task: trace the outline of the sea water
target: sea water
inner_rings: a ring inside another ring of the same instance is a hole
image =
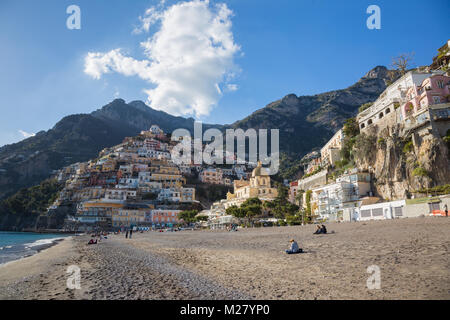
[[[30,233],[26,232],[0,232],[0,264],[32,255],[45,248],[49,247],[57,241],[63,239],[67,235],[54,234]]]

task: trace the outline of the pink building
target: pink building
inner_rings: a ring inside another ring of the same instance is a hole
[[[290,183],[289,196],[289,197],[288,201],[294,204],[297,202],[296,199],[297,194],[299,190],[298,181],[294,181]]]
[[[419,86],[415,85],[409,88],[406,93],[408,101],[403,105],[401,110],[402,114],[402,119],[404,120],[413,115],[425,109],[432,105],[441,104],[450,102],[450,77],[443,75],[434,75],[424,80]]]

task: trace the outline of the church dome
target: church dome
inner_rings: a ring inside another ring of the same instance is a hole
[[[252,171],[252,177],[260,176],[264,176],[268,175],[267,171],[266,169],[262,167],[262,165],[261,161],[258,161],[257,167]]]

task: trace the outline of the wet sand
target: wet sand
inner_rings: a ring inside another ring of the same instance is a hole
[[[241,230],[237,232],[215,231],[150,232],[133,234],[133,239],[125,239],[123,235],[110,237],[97,245],[86,245],[89,238],[85,236],[68,239],[31,257],[0,266],[0,299],[7,299],[450,299],[450,218],[415,218],[402,220],[349,223],[328,223],[327,228],[335,233],[324,235],[313,235],[316,226],[281,227]],[[81,290],[69,290],[66,285],[68,265],[78,265],[81,270]],[[368,290],[366,283],[369,275],[366,269],[374,264],[380,268],[381,289]],[[295,238],[306,253],[289,255],[284,254],[290,238]]]

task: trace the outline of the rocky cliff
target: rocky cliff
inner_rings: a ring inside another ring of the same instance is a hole
[[[375,152],[355,152],[355,163],[359,169],[373,172],[373,188],[376,194],[382,198],[392,200],[409,198],[413,192],[450,183],[450,170],[449,149],[445,137],[428,127],[422,130],[420,135],[405,131],[403,125],[398,124],[388,126],[381,130],[374,129],[367,133],[366,140],[366,148]]]

